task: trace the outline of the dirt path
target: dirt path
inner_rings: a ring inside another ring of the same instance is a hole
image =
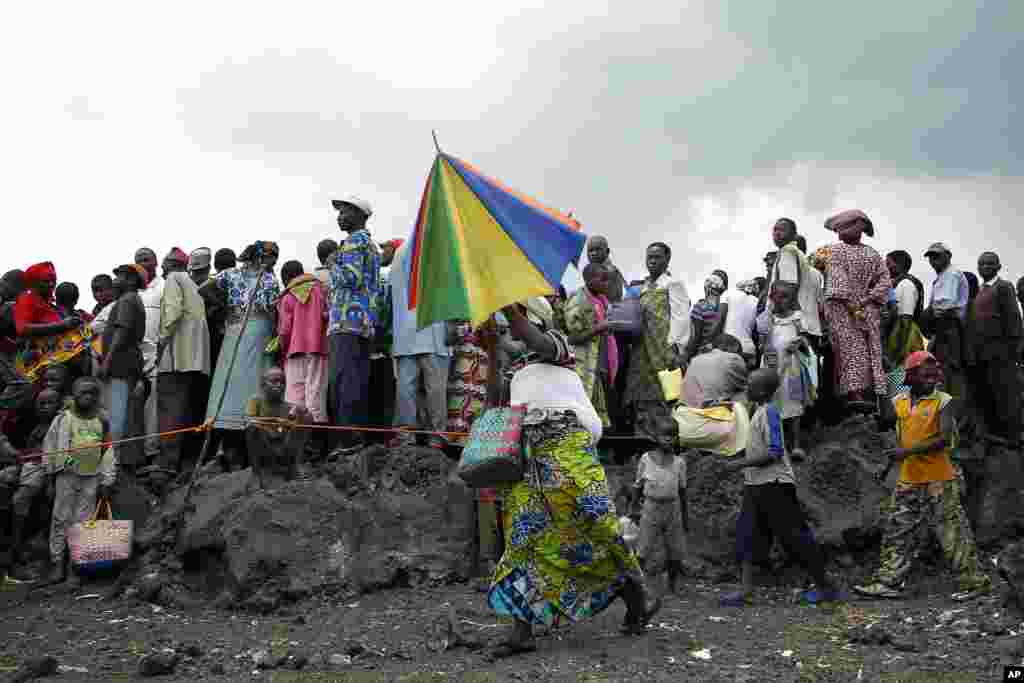
[[[174,673],[160,678],[169,681],[364,681],[387,680],[430,681],[754,681],[1001,680],[1000,652],[1021,641],[1021,617],[1006,612],[995,595],[959,605],[949,601],[949,586],[937,585],[926,595],[899,602],[856,602],[832,608],[799,607],[789,604],[790,589],[760,589],[758,605],[744,610],[717,608],[717,594],[735,587],[729,584],[713,585],[690,580],[682,597],[670,598],[645,637],[627,638],[617,632],[625,608],[619,603],[593,621],[540,635],[538,652],[496,662],[488,661],[484,651],[460,646],[444,650],[449,614],[454,614],[464,639],[484,645],[498,641],[504,629],[487,610],[482,595],[466,585],[396,590],[347,598],[312,599],[264,617],[208,609],[184,612],[129,600],[109,601],[89,595],[104,592],[105,584],[87,584],[76,593],[39,591],[20,603],[21,591],[0,595],[3,612],[3,667],[7,672],[33,657],[52,655],[64,669],[61,675],[42,680],[136,680],[140,657],[169,648],[181,653]],[[302,672],[289,668],[306,659]],[[258,661],[276,669],[261,671]]]

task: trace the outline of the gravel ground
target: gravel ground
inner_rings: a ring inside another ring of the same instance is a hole
[[[467,584],[384,591],[376,594],[305,600],[265,617],[213,609],[178,611],[128,599],[108,600],[102,597],[110,583],[93,582],[72,593],[62,588],[0,593],[3,614],[2,670],[13,681],[24,668],[34,658],[52,656],[60,670],[44,680],[134,680],[174,664],[161,681],[366,681],[389,680],[426,681],[856,681],[1001,681],[1002,664],[1021,659],[1023,616],[1005,610],[996,594],[958,605],[949,599],[953,583],[938,577],[905,601],[856,601],[833,607],[801,607],[790,604],[791,588],[759,587],[757,605],[742,610],[718,608],[716,596],[737,586],[688,580],[679,596],[671,596],[644,637],[624,637],[617,632],[625,608],[620,602],[592,621],[539,634],[537,652],[495,662],[486,658],[487,646],[502,638],[505,629],[486,608],[483,595]]]

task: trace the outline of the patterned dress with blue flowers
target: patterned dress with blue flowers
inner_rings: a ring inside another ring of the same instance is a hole
[[[245,406],[249,398],[260,391],[260,384],[263,374],[272,364],[271,356],[266,353],[266,347],[275,332],[274,312],[281,289],[273,274],[250,267],[244,267],[223,271],[215,276],[216,286],[224,292],[228,306],[225,335],[212,380],[206,415],[208,419],[216,416],[215,428],[239,431],[244,429]],[[246,307],[252,296],[253,306],[246,324],[242,326]]]
[[[551,625],[559,614],[574,622],[597,614],[612,602],[628,579],[644,580],[639,561],[626,545],[593,437],[572,411],[531,410],[524,421],[523,438],[529,449],[528,467],[524,480],[501,490],[506,549],[495,571],[488,597],[489,605],[499,614],[533,624]]]

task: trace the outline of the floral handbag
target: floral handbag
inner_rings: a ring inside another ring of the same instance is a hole
[[[526,414],[526,405],[490,408],[474,421],[471,431],[457,467],[456,474],[469,486],[475,488],[490,488],[498,485],[518,482],[524,478],[525,458],[521,440],[523,421]]]

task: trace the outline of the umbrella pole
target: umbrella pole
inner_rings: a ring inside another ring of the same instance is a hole
[[[254,287],[249,297],[243,316],[239,334],[236,338],[229,363],[223,388],[220,394],[214,414],[214,422],[218,419],[226,397],[228,386],[237,358],[238,350],[257,295],[259,291],[263,273],[267,272],[261,267]],[[190,476],[178,521],[178,545],[180,546],[184,536],[184,519],[186,514],[190,509],[190,501],[195,482],[199,471],[206,458],[212,442],[213,428],[212,424],[206,432],[202,449],[196,461]]]

